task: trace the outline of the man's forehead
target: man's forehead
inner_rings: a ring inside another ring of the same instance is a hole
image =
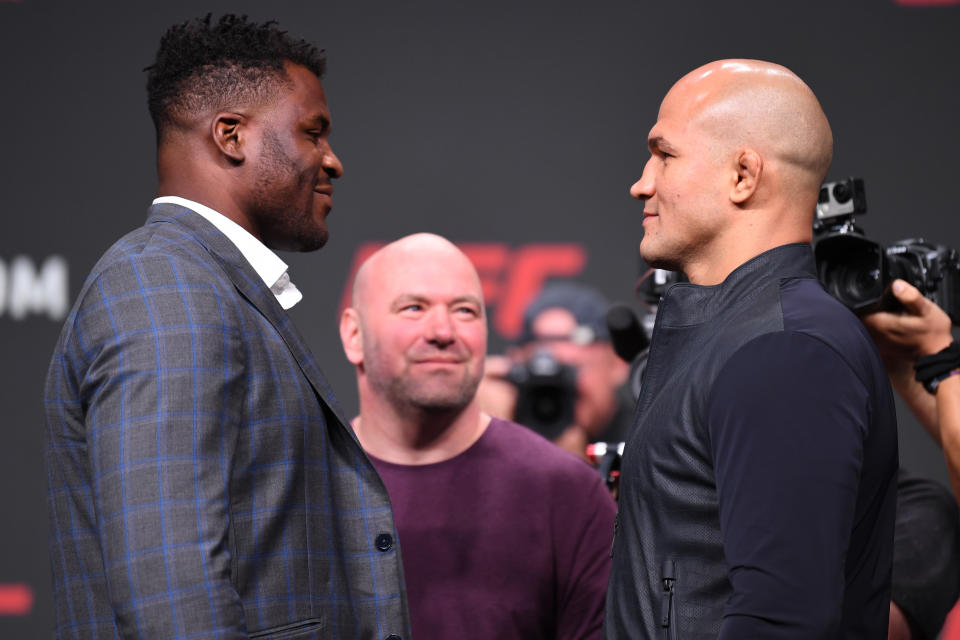
[[[373,295],[391,301],[403,295],[435,296],[442,295],[449,297],[472,295],[482,300],[482,289],[477,272],[469,258],[452,243],[436,234],[418,233],[400,239],[384,246],[367,259],[358,271],[356,283],[365,295]]]
[[[706,81],[689,80],[685,77],[676,83],[667,93],[662,101],[658,115],[658,121],[675,118],[685,118],[700,110],[703,106],[711,101],[717,87],[717,83],[712,81]]]
[[[324,89],[320,80],[311,70],[299,65],[288,63],[285,66],[291,84],[289,90],[286,94],[287,101],[296,105],[301,112],[301,117],[313,119],[323,119],[329,124],[330,116]]]
[[[701,116],[708,111],[716,96],[712,88],[704,86],[681,86],[679,82],[668,93],[661,104],[657,120],[648,134],[648,146],[652,149],[656,148],[668,152],[676,151],[681,136],[690,131],[696,129]]]
[[[373,278],[371,288],[374,295],[381,295],[391,303],[404,299],[434,302],[452,302],[469,299],[477,301],[482,304],[482,287],[471,263],[457,260],[447,260],[403,259],[404,256],[386,256],[371,274]]]
[[[649,150],[657,150],[668,153],[674,154],[679,151],[677,146],[681,135],[689,125],[689,121],[685,118],[679,118],[671,113],[665,114],[661,111],[657,121],[651,128],[647,137],[647,142]]]
[[[446,304],[467,303],[482,305],[482,299],[477,292],[460,288],[447,290],[438,288],[411,287],[411,288],[397,292],[391,300],[395,303],[408,301]]]

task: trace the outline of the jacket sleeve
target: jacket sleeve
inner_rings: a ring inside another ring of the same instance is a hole
[[[124,638],[187,637],[246,637],[242,606],[230,579],[228,491],[239,423],[237,413],[243,405],[244,374],[241,333],[230,325],[232,293],[221,292],[205,277],[167,257],[134,258],[109,267],[86,291],[75,325],[76,339],[91,359],[80,382],[85,414],[93,504],[109,593],[118,629]]]
[[[841,618],[844,588],[844,564],[854,517],[863,457],[863,444],[869,424],[868,393],[854,371],[835,351],[809,335],[777,331],[754,339],[735,353],[718,376],[708,400],[708,426],[716,475],[723,543],[733,592],[726,605],[719,638],[835,638]]]

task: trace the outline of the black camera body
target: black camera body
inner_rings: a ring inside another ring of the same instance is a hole
[[[861,179],[851,177],[841,181],[825,183],[821,188],[813,229],[815,240],[814,251],[819,279],[828,292],[857,314],[865,314],[880,310],[899,310],[901,306],[889,291],[890,282],[898,278],[907,281],[944,310],[955,323],[960,323],[960,257],[956,250],[919,239],[907,239],[896,242],[885,248],[879,243],[869,239],[856,224],[855,216],[867,213],[864,186]]]
[[[512,366],[506,378],[518,388],[517,401],[514,417],[515,422],[527,426],[549,440],[554,440],[568,427],[574,423],[575,415],[575,406],[578,396],[576,384],[577,372],[573,366],[558,361],[546,350],[536,351],[528,361]]]

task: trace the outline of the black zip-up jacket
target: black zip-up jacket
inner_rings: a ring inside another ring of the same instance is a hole
[[[895,409],[887,376],[872,341],[857,318],[823,290],[816,278],[812,252],[808,244],[792,244],[772,249],[743,264],[717,286],[674,285],[661,302],[633,429],[622,460],[620,504],[605,622],[605,638],[805,638],[886,638],[896,493],[897,442]]]

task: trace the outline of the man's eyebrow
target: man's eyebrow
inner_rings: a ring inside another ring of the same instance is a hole
[[[656,135],[658,136],[653,136],[648,139],[648,146],[651,151],[656,150],[673,154],[677,151],[662,135]]]
[[[393,305],[397,307],[404,304],[417,303],[429,304],[431,301],[429,297],[425,295],[414,293],[405,293],[400,295],[393,301]],[[453,305],[467,303],[475,305],[479,307],[483,306],[482,300],[474,295],[467,294],[453,298],[449,304]]]
[[[423,303],[428,301],[426,297],[422,295],[411,293],[403,293],[396,297],[393,302],[394,307],[413,302],[414,303]]]
[[[463,295],[457,297],[453,299],[453,304],[468,303],[473,304],[479,307],[483,307],[482,300],[473,295]]]
[[[316,125],[320,127],[322,131],[327,131],[330,129],[331,125],[330,119],[326,116],[322,114],[317,114],[309,119],[311,123]]]

